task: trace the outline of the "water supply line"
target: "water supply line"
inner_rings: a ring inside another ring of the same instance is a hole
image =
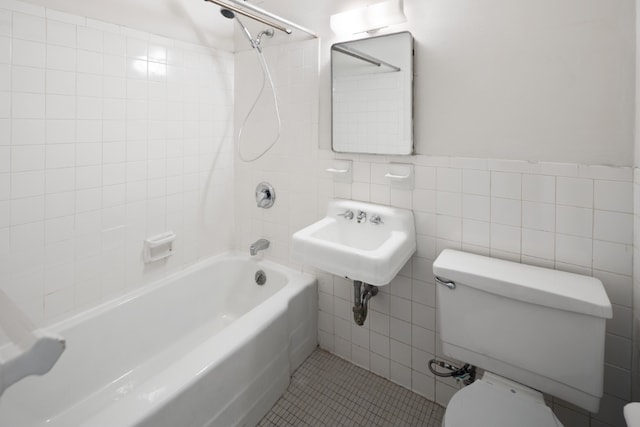
[[[476,367],[467,363],[461,368],[457,367],[446,362],[435,359],[431,359],[428,363],[428,368],[435,376],[442,377],[453,377],[456,381],[463,382],[465,386],[474,382],[476,377]],[[443,372],[437,371],[434,367],[434,365],[448,370],[448,372]]]

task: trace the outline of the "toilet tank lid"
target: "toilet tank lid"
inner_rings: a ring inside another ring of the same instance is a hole
[[[604,318],[612,318],[612,307],[601,281],[597,278],[502,260],[445,248],[433,263],[433,274],[441,279],[451,281],[494,294],[521,301]]]

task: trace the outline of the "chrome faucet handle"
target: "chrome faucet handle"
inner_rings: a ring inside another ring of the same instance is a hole
[[[366,221],[367,213],[363,211],[358,211],[357,220],[358,224],[359,223],[363,221]]]
[[[262,208],[267,209],[271,207],[275,202],[275,192],[274,188],[270,184],[265,182],[261,182],[256,188],[255,193],[255,198],[258,208]]]
[[[370,221],[371,223],[376,225],[383,224],[383,222],[380,216],[378,215],[373,215],[370,219]]]
[[[354,217],[354,212],[350,210],[348,210],[343,213],[339,214],[336,215],[338,216],[342,216],[346,219],[348,220],[352,220]]]

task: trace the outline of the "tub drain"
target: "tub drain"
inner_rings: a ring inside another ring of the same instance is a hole
[[[258,270],[255,274],[255,280],[258,285],[263,285],[266,283],[267,279],[266,273],[264,271],[260,270]]]

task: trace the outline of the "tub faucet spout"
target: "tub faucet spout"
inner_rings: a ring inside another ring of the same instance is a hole
[[[269,240],[265,239],[260,239],[250,245],[250,254],[251,256],[255,256],[259,251],[264,250],[268,248],[270,244]]]

